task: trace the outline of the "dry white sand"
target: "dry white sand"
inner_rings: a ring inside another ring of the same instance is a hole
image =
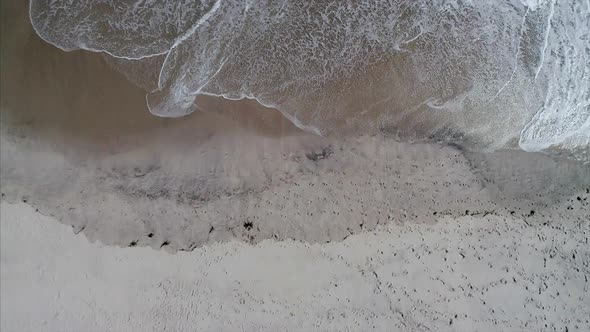
[[[1,203],[1,327],[2,331],[181,331],[365,331],[420,330],[449,331],[588,331],[590,327],[590,243],[590,228],[588,224],[528,225],[521,220],[491,216],[482,217],[443,218],[433,225],[392,225],[377,231],[354,235],[339,243],[312,245],[290,241],[276,242],[269,240],[254,245],[232,242],[175,254],[144,248],[119,248],[89,243],[84,237],[75,235],[69,228],[37,213],[29,205]]]

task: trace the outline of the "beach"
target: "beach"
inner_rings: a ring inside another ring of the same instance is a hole
[[[557,146],[542,152],[523,152],[513,131],[527,118],[507,119],[493,125],[502,128],[498,146],[485,140],[497,130],[492,126],[482,131],[484,139],[460,144],[453,140],[467,138],[450,126],[428,137],[404,134],[432,124],[445,117],[439,113],[402,113],[396,126],[361,132],[349,129],[324,135],[304,126],[285,111],[263,105],[253,97],[234,100],[204,93],[196,97],[194,113],[180,118],[157,117],[149,112],[142,86],[104,54],[82,51],[65,52],[43,41],[31,27],[26,6],[8,1],[2,3],[2,88],[0,134],[1,243],[1,331],[188,331],[310,331],[374,330],[435,331],[584,331],[590,329],[590,172],[583,143],[575,152]],[[368,118],[390,106],[378,96],[388,91],[375,90],[375,100],[356,99],[347,106],[366,110],[354,120]],[[451,112],[445,123],[461,119],[462,125],[479,121],[477,112],[466,118]],[[344,126],[350,119],[345,112],[328,116]],[[410,89],[401,85],[392,96],[404,96]],[[362,77],[373,77],[380,67]],[[364,86],[362,79],[349,86]]]
[[[1,255],[2,291],[2,331],[35,331],[118,330],[141,331],[182,330],[212,331],[341,330],[483,331],[498,330],[585,331],[590,325],[588,266],[590,256],[588,241],[590,230],[587,223],[567,224],[530,225],[516,218],[482,217],[441,218],[435,225],[421,224],[389,225],[375,231],[354,235],[341,242],[320,245],[291,241],[266,240],[254,245],[235,240],[173,255],[148,248],[118,248],[90,242],[54,220],[40,215],[27,205],[2,203]]]

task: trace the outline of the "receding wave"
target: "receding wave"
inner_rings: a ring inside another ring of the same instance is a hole
[[[31,0],[30,17],[36,32],[45,40],[64,50],[84,49],[108,54],[112,63],[132,81],[147,90],[147,106],[152,113],[164,117],[179,117],[195,111],[195,98],[202,93],[233,99],[250,98],[277,109],[299,127],[324,135],[349,131],[363,132],[386,131],[440,140],[459,141],[477,149],[492,149],[516,146],[528,151],[539,151],[555,147],[575,152],[586,161],[590,134],[590,2],[577,0],[431,1],[376,0],[370,1],[240,1],[236,0],[166,1],[57,1]]]

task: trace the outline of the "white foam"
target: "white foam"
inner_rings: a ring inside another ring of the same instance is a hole
[[[522,148],[528,151],[538,151],[569,141],[569,148],[587,147],[590,143],[590,20],[590,7],[589,3],[577,2],[571,6],[554,6],[552,1],[548,7],[548,23],[540,51],[541,61],[535,73],[535,79],[542,74],[546,75],[547,89],[544,102],[530,121],[523,129],[519,143]]]
[[[509,0],[492,2],[420,1],[375,1],[350,4],[339,1],[325,1],[315,4],[286,0],[270,2],[226,0],[178,3],[160,0],[115,7],[92,1],[46,1],[32,0],[29,13],[35,29],[42,38],[64,50],[82,49],[103,52],[119,58],[139,60],[158,55],[166,55],[157,83],[142,86],[159,86],[146,97],[149,111],[160,116],[177,117],[195,111],[194,100],[199,93],[235,98],[252,98],[278,109],[301,128],[325,135],[348,126],[371,130],[383,126],[401,126],[401,119],[424,123],[404,123],[403,126],[426,128],[427,134],[449,127],[464,134],[478,148],[496,148],[516,139],[524,150],[538,151],[580,136],[575,142],[584,142],[589,135],[586,125],[590,110],[589,66],[588,49],[590,25],[588,2],[572,0]],[[373,105],[375,100],[383,100],[368,118],[361,104]]]

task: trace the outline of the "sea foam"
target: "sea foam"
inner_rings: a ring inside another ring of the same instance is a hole
[[[555,146],[572,151],[587,150],[590,142],[590,2],[577,0],[499,1],[410,1],[397,0],[300,2],[296,1],[174,1],[156,0],[132,2],[84,1],[51,1],[31,0],[30,18],[37,33],[46,41],[66,51],[81,49],[108,54],[118,70],[147,90],[147,106],[152,113],[164,117],[180,117],[196,110],[195,99],[200,93],[233,99],[250,98],[277,109],[299,127],[324,135],[353,130],[364,133],[387,130],[405,135],[463,143],[475,149],[485,150],[516,146],[528,151],[541,151]]]

